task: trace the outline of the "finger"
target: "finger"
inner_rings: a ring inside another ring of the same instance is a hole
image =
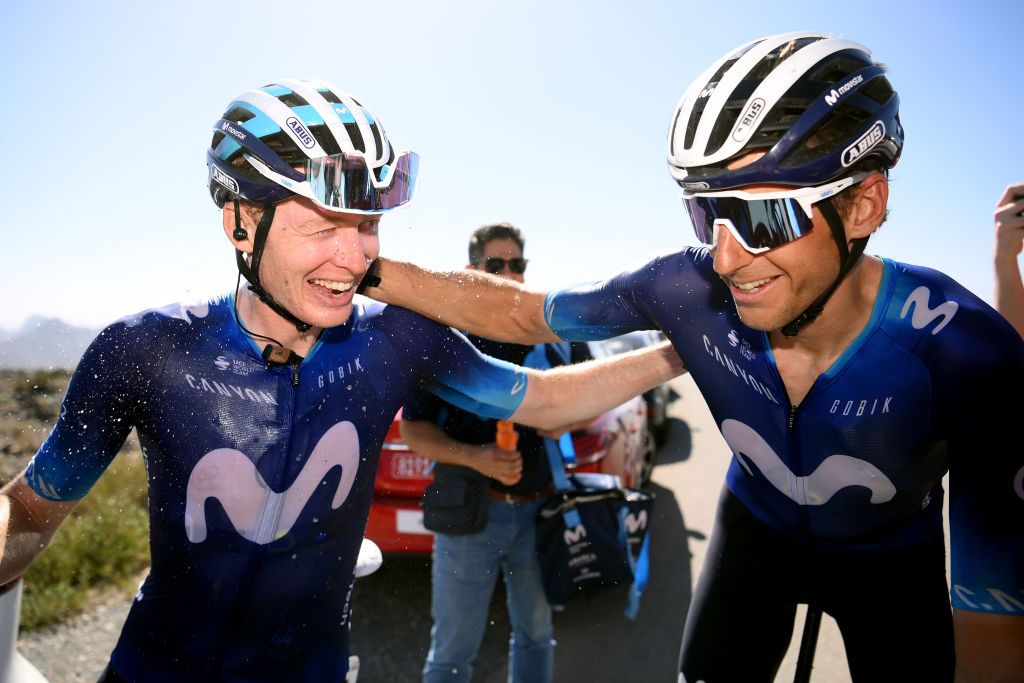
[[[1014,202],[1016,198],[1024,194],[1024,183],[1016,183],[1007,186],[997,204],[1001,206]]]

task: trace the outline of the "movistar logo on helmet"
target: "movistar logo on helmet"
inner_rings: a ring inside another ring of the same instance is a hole
[[[243,131],[235,127],[228,122],[223,122],[221,126],[222,131],[226,132],[230,134],[238,139],[243,141],[247,138],[247,134]]]
[[[734,140],[741,142],[748,137],[752,129],[753,125],[764,111],[765,107],[765,101],[759,97],[750,102],[750,103],[734,129],[732,136]]]
[[[839,98],[864,80],[862,75],[857,75],[849,81],[841,86],[837,89],[832,89],[831,92],[825,95],[825,101],[830,107],[835,105]]]
[[[216,166],[211,164],[210,169],[212,179],[220,184],[232,192],[238,194],[239,192],[239,188],[236,181]]]
[[[312,148],[315,144],[315,139],[309,131],[297,117],[289,117],[286,121],[287,125],[295,134],[301,143],[307,148]]]
[[[866,132],[856,141],[845,149],[842,154],[841,162],[844,167],[850,166],[884,139],[885,135],[885,127],[882,121],[879,120],[874,123],[870,129]]]

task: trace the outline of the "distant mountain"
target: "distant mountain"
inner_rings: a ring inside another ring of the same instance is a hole
[[[0,368],[9,369],[74,368],[88,345],[100,330],[71,326],[58,319],[35,316],[26,321],[20,330],[10,333],[0,331]]]

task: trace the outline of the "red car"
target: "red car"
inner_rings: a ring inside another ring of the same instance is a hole
[[[374,495],[365,536],[376,543],[385,554],[430,554],[433,544],[433,534],[423,527],[420,500],[425,489],[432,481],[432,460],[413,451],[402,441],[399,426],[401,415],[399,411],[392,424],[381,453],[375,483]],[[636,487],[648,482],[654,460],[654,443],[648,431],[647,404],[642,396],[638,396],[603,414],[585,429],[572,433],[576,454],[576,471],[617,474],[625,486]],[[590,342],[594,357],[606,356],[608,351],[597,342]]]

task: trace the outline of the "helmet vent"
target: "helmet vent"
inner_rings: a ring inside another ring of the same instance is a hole
[[[366,148],[362,134],[359,129],[358,124],[346,122],[344,125],[353,146],[357,150],[365,152]]]
[[[234,107],[225,113],[222,118],[236,123],[237,124],[242,124],[250,120],[255,117],[255,114],[245,107]]]
[[[309,104],[307,100],[306,100],[295,92],[291,92],[278,96],[277,99],[287,106],[292,107],[305,106]]]

